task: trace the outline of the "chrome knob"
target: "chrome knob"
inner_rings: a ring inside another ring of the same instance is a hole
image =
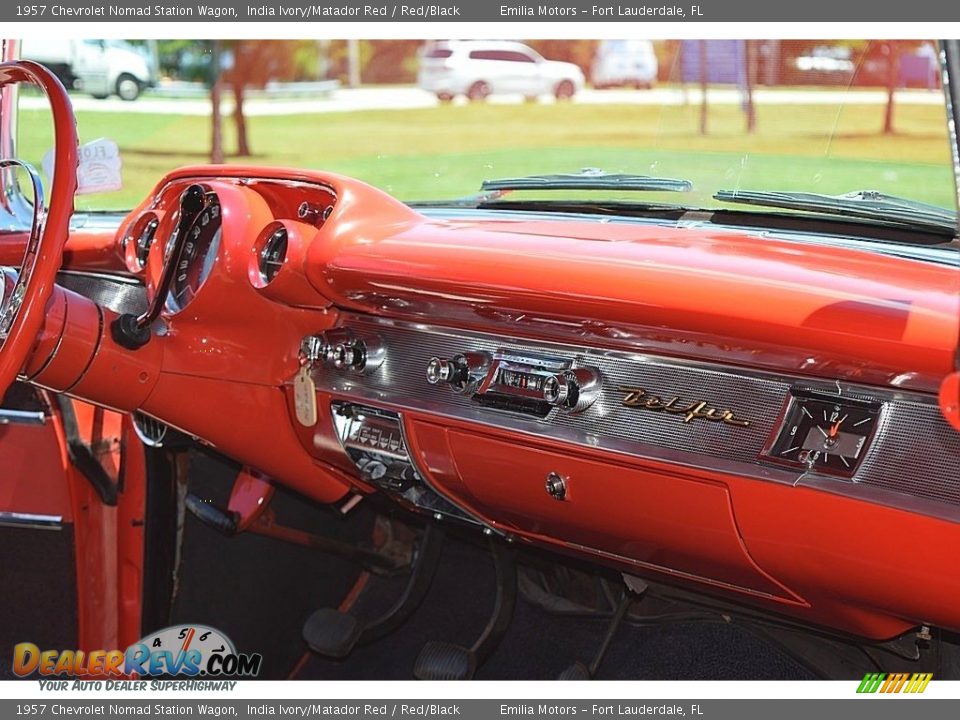
[[[545,489],[550,496],[556,500],[561,501],[565,499],[566,493],[566,484],[564,478],[555,472],[550,472],[547,476],[545,483]]]
[[[334,346],[331,352],[333,366],[338,369],[347,369],[362,372],[368,368],[368,354],[366,346],[362,340],[352,342],[340,343]]]
[[[543,390],[544,400],[551,405],[559,407],[565,407],[570,397],[571,387],[574,383],[565,373],[548,377],[544,383]],[[576,387],[573,392],[577,392]]]
[[[301,344],[301,355],[309,361],[316,359],[322,360],[325,365],[340,370],[348,370],[364,374],[368,374],[374,371],[385,361],[385,349],[379,337],[375,335],[358,337],[347,329],[338,329],[305,339]]]
[[[457,354],[451,359],[436,357],[431,358],[426,367],[426,380],[430,385],[448,384],[456,393],[465,393],[472,390],[483,378],[487,373],[490,363],[490,355],[486,353],[471,353]]]
[[[598,370],[587,367],[583,367],[561,372],[549,377],[544,381],[543,392],[543,398],[549,404],[562,410],[570,412],[581,412],[591,406],[599,395],[602,384],[602,378]]]
[[[456,368],[449,360],[436,357],[433,357],[428,363],[426,370],[426,378],[428,383],[432,385],[436,385],[440,383],[448,383],[452,382],[456,373]]]

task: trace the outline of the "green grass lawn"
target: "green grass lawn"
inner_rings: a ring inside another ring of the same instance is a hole
[[[330,170],[357,177],[404,199],[448,199],[475,193],[483,179],[523,174],[578,171],[583,167],[689,178],[698,190],[679,199],[675,194],[642,197],[698,205],[714,204],[708,196],[718,188],[799,189],[833,193],[872,188],[953,208],[954,194],[943,108],[904,105],[897,108],[895,136],[881,134],[883,106],[759,106],[757,132],[745,134],[743,113],[735,105],[710,107],[708,136],[698,133],[699,106],[532,104],[518,105],[480,105],[249,118],[252,159],[229,157],[228,161]],[[78,121],[82,141],[108,136],[120,144],[124,166],[124,190],[107,195],[78,198],[80,208],[128,208],[140,201],[166,172],[180,165],[207,162],[209,150],[210,119],[190,116],[79,112]],[[48,120],[44,112],[28,111],[21,118],[21,154],[36,163],[51,144]],[[231,119],[224,119],[227,153],[236,145]]]

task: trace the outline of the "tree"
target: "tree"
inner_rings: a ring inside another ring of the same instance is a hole
[[[237,156],[246,157],[252,154],[248,136],[247,122],[244,110],[244,102],[247,89],[253,87],[262,88],[274,80],[288,81],[295,78],[297,67],[297,52],[301,42],[293,41],[238,40],[230,43],[228,50],[230,57],[221,79],[230,86],[234,99],[234,110],[233,115],[237,133]]]
[[[221,47],[221,41],[215,39],[212,44],[210,72],[210,82],[211,114],[212,121],[211,130],[211,164],[221,164],[225,161],[222,138],[221,100],[222,80],[220,73],[215,70],[220,67]]]
[[[894,133],[895,93],[898,81],[900,62],[900,52],[899,43],[892,40],[883,44],[883,51],[886,58],[886,83],[887,99],[884,117],[883,134],[889,135]]]
[[[700,117],[700,131],[701,135],[708,135],[708,74],[709,66],[707,54],[708,54],[708,42],[705,40],[699,40],[699,75],[701,94]]]
[[[746,120],[747,132],[753,134],[756,129],[756,108],[754,100],[754,87],[756,83],[757,69],[757,52],[753,41],[745,39],[744,44],[745,59],[744,96],[744,107],[746,115]]]
[[[883,134],[888,135],[895,133],[895,94],[901,83],[901,58],[905,55],[918,50],[923,43],[917,41],[891,40],[870,44],[863,53],[862,64],[866,65],[868,60],[882,58],[883,77],[879,79],[879,83],[871,76],[861,79],[861,83],[881,84],[885,87],[887,96],[884,111]]]

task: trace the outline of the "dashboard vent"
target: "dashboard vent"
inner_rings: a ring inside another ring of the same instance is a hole
[[[259,269],[261,280],[265,285],[270,283],[274,279],[281,268],[286,258],[288,243],[287,229],[281,226],[268,236],[260,252],[259,263]]]
[[[166,438],[169,428],[163,423],[142,413],[136,412],[133,416],[133,422],[134,428],[139,438],[146,446],[157,448],[162,447]]]

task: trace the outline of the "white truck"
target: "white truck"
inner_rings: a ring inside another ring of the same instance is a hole
[[[80,89],[97,98],[105,98],[114,94],[124,100],[131,101],[137,99],[143,90],[156,85],[156,73],[149,56],[145,51],[123,40],[68,40],[46,39],[37,36],[22,43],[21,57],[42,63],[55,72],[67,88]]]

